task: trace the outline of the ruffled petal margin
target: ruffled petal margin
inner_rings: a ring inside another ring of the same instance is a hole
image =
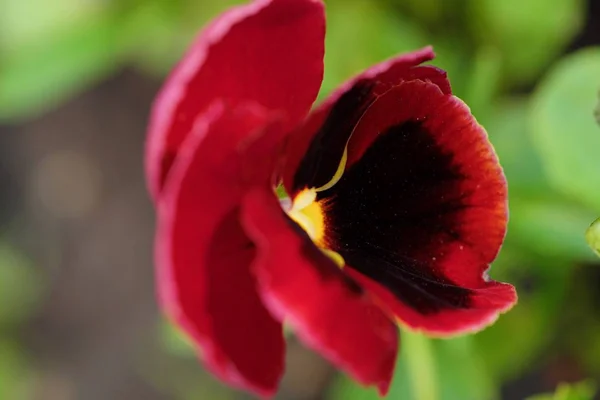
[[[459,308],[447,307],[434,314],[422,313],[418,307],[401,301],[387,288],[365,275],[351,267],[347,266],[346,273],[355,280],[378,300],[380,306],[393,312],[397,317],[399,324],[414,330],[423,332],[432,337],[451,337],[468,333],[474,333],[494,323],[501,314],[511,309],[517,303],[517,295],[515,289],[512,285],[495,281],[482,281],[480,288],[467,290],[469,304],[468,308]],[[409,285],[409,289],[413,294],[421,290]]]
[[[506,180],[485,131],[476,121],[465,104],[457,98],[442,91],[439,86],[420,80],[402,82],[380,96],[364,114],[355,129],[347,149],[347,171],[333,188],[323,193],[324,198],[332,199],[327,205],[328,233],[332,249],[340,253],[349,264],[345,271],[378,297],[404,324],[431,334],[443,336],[475,331],[493,322],[499,314],[511,308],[518,300],[513,286],[489,280],[487,270],[499,251],[505,234],[508,214]]]
[[[430,65],[419,65],[436,57],[430,46],[413,52],[403,54],[371,67],[343,84],[312,112],[306,120],[290,135],[285,164],[282,174],[284,186],[292,196],[298,191],[310,184],[302,172],[304,164],[323,170],[322,160],[333,157],[333,172],[337,168],[345,146],[353,131],[355,125],[375,99],[392,87],[405,81],[420,80],[434,84],[445,94],[451,94],[451,88],[445,71]],[[314,139],[322,135],[328,144],[315,147],[329,152],[327,156],[309,151]]]
[[[252,101],[270,109],[284,111],[287,117],[286,124],[289,129],[305,116],[316,97],[322,80],[325,25],[323,5],[321,0],[260,0],[233,8],[212,22],[200,35],[164,85],[153,106],[146,149],[146,167],[148,184],[152,197],[156,200],[166,181],[166,177],[185,139],[190,132],[197,118],[215,98],[231,102]]]
[[[199,346],[199,352],[208,368],[228,384],[265,396],[274,395],[284,368],[284,341],[281,324],[265,308],[256,290],[256,280],[249,269],[256,253],[255,246],[243,231],[239,221],[239,205],[245,188],[259,178],[261,186],[267,185],[270,176],[264,172],[273,170],[273,165],[247,164],[244,155],[249,148],[263,160],[276,159],[277,144],[281,142],[282,129],[275,115],[255,106],[229,106],[219,103],[212,106],[198,120],[182,146],[158,204],[158,224],[156,240],[156,259],[160,301],[166,312]]]

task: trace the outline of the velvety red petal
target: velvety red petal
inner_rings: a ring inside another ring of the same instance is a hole
[[[272,125],[274,115],[252,106],[240,106],[234,107],[218,104],[209,108],[197,122],[181,147],[180,153],[173,166],[170,178],[158,203],[158,225],[156,241],[159,294],[162,305],[166,311],[191,337],[200,347],[200,352],[208,368],[227,383],[266,396],[274,394],[284,368],[284,342],[281,323],[274,319],[263,305],[257,293],[255,277],[250,273],[250,264],[256,255],[255,247],[239,225],[239,203],[248,177],[256,176],[251,165],[245,164],[241,152],[255,141],[265,140],[273,151],[274,143],[267,135],[280,135],[281,127]],[[272,159],[274,154],[262,154],[267,159]],[[264,145],[258,150],[264,150],[269,146]]]
[[[413,142],[425,140],[420,135],[427,135],[440,154],[449,156],[449,168],[456,169],[459,176],[455,187],[447,187],[443,181],[435,187],[437,195],[461,197],[461,202],[464,206],[461,212],[461,240],[487,264],[494,260],[504,239],[508,217],[507,186],[503,172],[486,132],[477,122],[466,105],[457,97],[445,94],[435,85],[420,81],[412,81],[401,84],[380,97],[364,116],[357,126],[348,146],[348,166],[354,164],[381,134],[391,127],[397,127],[408,122],[420,124],[421,128]],[[461,267],[461,263],[450,262],[448,266],[448,276],[460,284],[472,285],[477,283],[486,266],[475,275]],[[410,157],[413,163],[412,174],[416,174],[417,165],[430,166],[435,159],[417,159],[423,155],[415,152],[421,149],[416,149],[414,154],[401,154],[406,159]],[[450,243],[451,248],[444,252],[446,260],[463,257],[464,252],[454,248],[457,243]],[[402,163],[403,167],[410,168],[409,163]],[[389,168],[399,168],[393,164]],[[426,175],[422,179],[432,179]],[[429,158],[436,154],[427,154]],[[423,187],[429,183],[424,181]]]
[[[433,83],[438,86],[443,93],[451,94],[451,88],[445,72],[433,66],[420,64],[433,59],[435,55],[431,47],[427,47],[420,50],[393,58],[372,67],[345,83],[331,94],[305,121],[290,137],[283,176],[284,185],[290,193],[294,193],[306,184],[303,179],[296,176],[304,158],[312,156],[317,159],[326,159],[320,154],[311,154],[309,148],[315,137],[321,134],[325,137],[327,141],[337,143],[333,151],[339,153],[330,157],[335,165],[334,172],[340,159],[346,143],[355,125],[373,100],[391,87],[403,82],[417,79]],[[305,163],[314,165],[319,162],[314,159],[307,159]],[[320,148],[332,151],[331,146],[321,146]]]
[[[255,190],[247,195],[243,203],[242,220],[246,231],[258,246],[258,257],[253,265],[259,284],[263,300],[272,313],[287,321],[303,341],[364,384],[377,385],[381,393],[386,393],[392,375],[398,344],[397,329],[392,320],[366,296],[360,287],[346,277],[337,266],[316,247],[298,226],[283,213],[278,201],[269,189]]]
[[[517,301],[513,287],[487,279],[487,269],[499,250],[505,234],[507,218],[507,190],[503,173],[485,132],[477,123],[464,103],[429,82],[415,80],[404,82],[378,97],[364,114],[355,129],[348,146],[347,167],[339,182],[320,196],[326,200],[327,236],[328,246],[342,255],[349,265],[346,269],[349,273],[355,270],[386,288],[385,293],[356,276],[365,285],[375,292],[406,325],[433,333],[448,334],[474,330],[488,324]]]
[[[469,306],[465,308],[457,308],[449,307],[440,309],[437,313],[433,314],[422,313],[418,308],[401,301],[387,288],[351,267],[346,267],[346,273],[358,282],[381,302],[382,307],[386,307],[396,314],[400,324],[416,330],[423,331],[432,336],[445,337],[478,331],[495,322],[500,314],[509,310],[517,301],[517,295],[514,287],[508,284],[494,281],[483,282],[479,288],[468,290]]]
[[[320,0],[259,0],[232,9],[218,18],[204,30],[166,82],[155,102],[152,112],[146,152],[146,167],[150,191],[155,199],[163,187],[166,177],[182,143],[191,131],[194,121],[214,99],[237,102],[242,101],[253,101],[270,109],[283,110],[287,113],[287,126],[291,127],[306,115],[315,99],[322,79],[325,29],[323,5]]]
[[[435,86],[424,82],[415,81],[402,84],[378,99],[376,104],[366,113],[358,126],[348,146],[348,164],[351,165],[359,159],[379,135],[390,127],[399,126],[407,122],[416,122],[421,124],[423,131],[419,134],[428,135],[441,153],[451,157],[451,167],[456,168],[461,176],[458,188],[447,188],[453,192],[445,195],[462,196],[461,201],[465,206],[461,213],[461,227],[462,239],[470,250],[475,252],[485,264],[492,262],[496,256],[504,239],[508,217],[508,197],[505,178],[493,148],[484,129],[477,122],[466,105],[457,97],[445,94]],[[476,278],[488,267],[483,268],[475,277],[455,263],[448,263],[448,276],[460,284],[472,285],[480,281]],[[418,154],[413,154],[415,169],[417,164],[431,164],[431,160],[417,160]],[[446,251],[446,257],[460,258],[464,252]],[[453,249],[455,243],[450,243]]]

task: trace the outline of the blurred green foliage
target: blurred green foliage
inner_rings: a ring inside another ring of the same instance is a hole
[[[600,256],[600,218],[596,219],[586,231],[586,239],[589,245],[594,251],[598,255]]]
[[[558,387],[555,393],[532,396],[527,400],[591,400],[596,392],[594,385],[586,381],[574,385],[562,384]]]
[[[29,384],[33,374],[33,369],[28,356],[17,339],[19,331],[19,325],[25,321],[35,309],[41,288],[41,283],[32,266],[28,264],[24,257],[0,239],[0,399],[23,400],[28,399],[30,389]]]
[[[479,335],[447,340],[431,340],[414,333],[405,332],[390,398],[423,400],[436,399],[484,400],[499,399],[501,386],[540,367],[556,349],[576,354],[588,377],[600,378],[600,325],[593,302],[582,297],[576,304],[583,325],[573,325],[569,319],[573,293],[591,290],[574,277],[587,265],[599,263],[586,245],[583,234],[589,223],[600,214],[600,129],[593,119],[600,83],[600,47],[591,47],[565,55],[566,49],[583,27],[587,2],[578,0],[327,0],[328,14],[326,73],[320,98],[359,70],[395,54],[432,44],[438,56],[434,63],[448,71],[455,93],[469,104],[474,114],[487,129],[504,168],[510,188],[510,226],[505,245],[491,272],[494,278],[515,282],[521,298],[517,307]],[[242,1],[182,0],[116,0],[94,1],[62,0],[0,0],[0,120],[16,121],[29,119],[58,105],[125,66],[162,78],[178,59],[202,25],[225,7]],[[0,270],[0,298],[0,327],[23,318],[20,307],[4,307],[17,301],[13,297],[34,298],[38,283],[30,279],[27,284],[5,284],[23,278],[13,270]],[[176,383],[165,383],[166,377],[148,374],[181,399],[199,399],[210,386],[212,399],[229,398],[227,392],[211,379],[196,379],[194,374],[177,373]],[[331,386],[328,399],[363,400],[378,398],[373,391],[363,389],[342,375]],[[22,366],[19,351],[3,350],[0,365],[0,398],[16,398],[3,395],[17,369],[4,367],[6,362]],[[560,387],[556,393],[534,399],[590,399],[594,390],[586,384]],[[190,358],[190,346],[167,327],[163,334],[167,349],[184,358]],[[13,293],[16,287],[35,288],[31,293]],[[6,253],[0,246],[0,263],[5,266]],[[14,346],[0,339],[0,348]]]
[[[600,148],[600,130],[592,116],[592,110],[596,102],[597,91],[600,86],[600,47],[583,50],[564,58],[554,65],[552,69],[537,87],[531,101],[530,122],[532,137],[543,161],[547,175],[556,188],[596,209],[600,209],[600,185],[598,185],[598,159],[596,150]]]

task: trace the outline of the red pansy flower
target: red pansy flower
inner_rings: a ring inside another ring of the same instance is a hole
[[[225,382],[267,397],[275,392],[284,367],[283,321],[291,325],[300,339],[365,385],[376,385],[383,394],[388,388],[397,353],[398,337],[397,323],[438,336],[474,331],[492,322],[517,301],[513,286],[488,279],[486,271],[501,246],[507,222],[507,194],[504,176],[483,128],[477,124],[466,105],[453,95],[444,71],[421,63],[433,59],[432,49],[427,48],[380,63],[342,86],[308,116],[322,81],[325,25],[322,0],[259,0],[224,13],[205,29],[165,84],[153,108],[147,147],[147,174],[158,217],[156,252],[160,301],[169,316],[193,338],[208,368]],[[290,198],[280,202],[274,190],[281,182]]]

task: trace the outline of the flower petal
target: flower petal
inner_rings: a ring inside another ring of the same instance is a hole
[[[220,103],[209,108],[197,122],[185,141],[173,166],[171,175],[158,204],[158,225],[156,241],[159,294],[162,305],[168,313],[196,342],[209,369],[227,383],[267,396],[275,391],[284,368],[284,343],[281,323],[275,320],[263,305],[256,291],[256,281],[249,269],[256,252],[255,247],[242,230],[239,220],[239,203],[248,179],[261,176],[261,185],[266,185],[269,179],[260,168],[244,162],[243,149],[260,144],[259,149],[268,153],[256,152],[266,160],[273,159],[277,140],[272,135],[281,135],[281,127],[273,124],[274,115],[254,106],[227,107]]]
[[[341,255],[348,264],[348,274],[354,269],[387,289],[374,291],[406,325],[438,334],[452,334],[481,328],[517,302],[513,286],[488,281],[486,271],[498,252],[505,234],[507,218],[507,191],[504,177],[486,133],[459,99],[442,91],[437,85],[419,80],[402,83],[377,98],[358,123],[348,145],[346,171],[332,188],[319,194],[319,201],[324,203],[327,247]],[[373,287],[355,273],[354,277],[373,291]]]
[[[286,111],[288,128],[293,126],[307,114],[318,92],[323,73],[324,35],[325,30],[323,5],[320,0],[261,0],[234,8],[220,16],[202,32],[183,59],[171,75],[157,98],[152,111],[146,154],[146,166],[150,190],[155,200],[161,191],[172,163],[198,115],[215,99],[237,102],[242,101],[253,101],[270,109]]]
[[[382,285],[372,278],[351,267],[346,267],[345,271],[397,316],[399,323],[413,329],[426,332],[429,336],[448,337],[466,333],[474,333],[495,322],[500,314],[509,310],[517,302],[517,296],[514,287],[508,284],[494,281],[483,281],[478,289],[469,289],[458,286],[453,286],[440,282],[432,281],[418,275],[408,275],[396,280],[396,289],[393,293],[387,285]],[[468,307],[457,306],[451,302],[462,295],[466,296],[462,300]],[[409,301],[403,301],[397,294],[402,292]],[[442,306],[433,312],[427,312],[442,304]]]
[[[305,187],[318,187],[333,176],[340,162],[343,152],[356,124],[375,99],[390,88],[402,82],[416,79],[430,82],[438,86],[443,93],[451,94],[451,90],[445,71],[429,65],[419,65],[434,58],[432,47],[427,47],[420,50],[399,56],[374,66],[348,81],[330,95],[290,137],[283,176],[283,182],[289,193],[294,194]]]
[[[314,245],[302,230],[283,213],[277,200],[269,190],[256,190],[248,194],[243,203],[242,216],[243,226],[258,248],[258,257],[253,265],[259,284],[263,301],[273,314],[288,321],[300,338],[308,345],[324,354],[328,359],[351,374],[361,383],[377,385],[381,393],[386,393],[392,375],[398,344],[397,329],[392,320],[366,296],[360,287],[346,277],[338,267]]]

